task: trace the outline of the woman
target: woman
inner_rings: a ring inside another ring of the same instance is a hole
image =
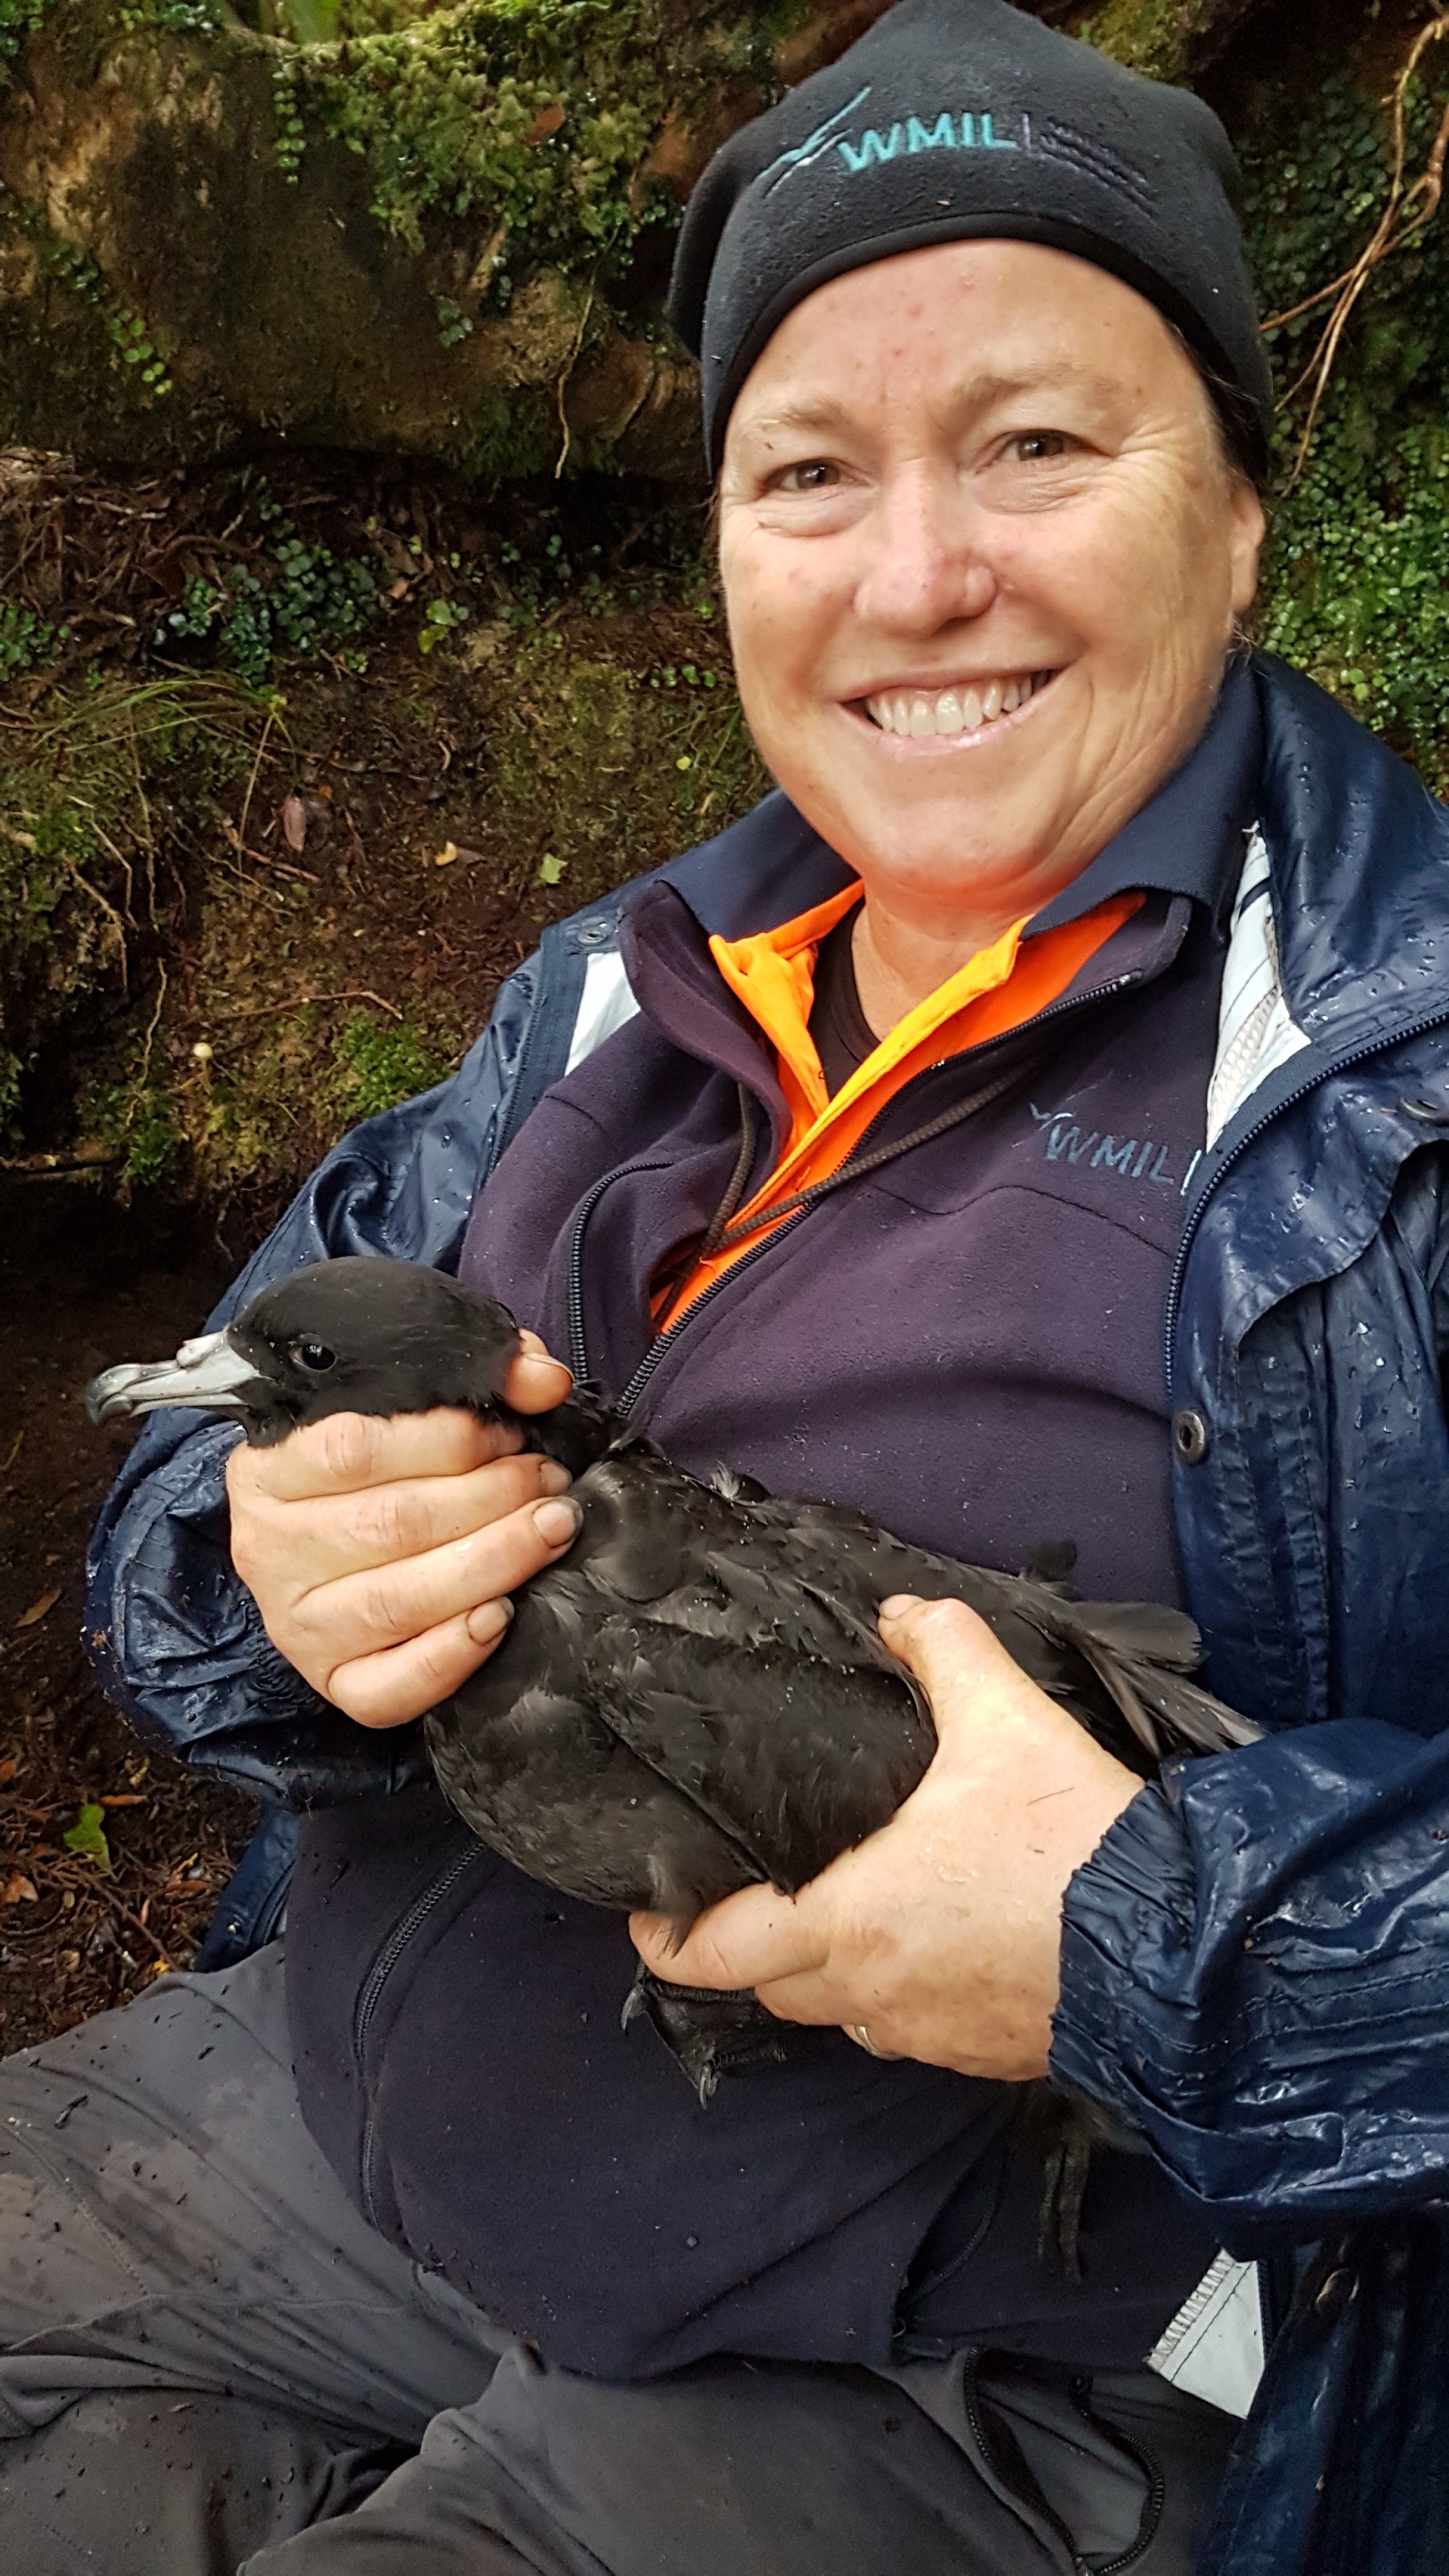
[[[1422,2394],[1392,2340],[1433,2335],[1409,2274],[1439,2261],[1433,2202],[1447,2165],[1435,2055],[1445,1979],[1436,1591],[1445,1437],[1437,1390],[1444,819],[1402,769],[1305,685],[1234,651],[1255,584],[1267,394],[1217,127],[1196,101],[1133,79],[994,0],[912,0],[718,157],[681,237],[675,313],[701,346],[726,598],[746,715],[783,792],[721,840],[563,928],[453,1086],[340,1146],[234,1294],[318,1252],[365,1248],[455,1263],[535,1328],[508,1393],[537,1412],[589,1370],[680,1460],[862,1504],[908,1540],[1007,1565],[1067,1535],[1092,1593],[1186,1599],[1205,1625],[1215,1685],[1278,1733],[1142,1791],[949,1606],[886,1605],[885,1632],[931,1692],[943,1749],[901,1816],[790,1906],[756,1889],[708,1917],[673,1964],[647,1921],[637,1937],[661,1973],[757,1988],[815,2039],[699,2110],[649,2033],[615,2028],[632,1958],[622,1926],[520,1879],[449,1822],[403,1728],[492,1651],[514,1587],[568,1547],[577,1519],[555,1473],[463,1417],[325,1425],[262,1454],[186,1417],[140,1443],[100,1538],[93,1624],[131,1705],[209,1762],[311,1805],[288,1905],[286,2022],[275,1948],[7,2069],[22,2292],[0,2388],[19,2432],[0,2488],[27,2567],[68,2569],[101,2532],[111,2568],[272,2568],[723,2570],[1424,2569],[1443,2561]],[[1037,2251],[1042,2156],[1014,2088],[1051,2068],[1114,2113],[1127,2143],[1095,2157],[1076,2282]],[[1181,2370],[1204,2279],[1243,2289],[1221,2258],[1329,2235],[1366,2216],[1385,2224],[1306,2276],[1230,2468],[1256,2371],[1241,2295],[1205,2369]]]

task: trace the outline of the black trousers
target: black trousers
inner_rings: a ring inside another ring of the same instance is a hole
[[[1142,2576],[1187,2576],[1235,2424],[1145,2373],[1099,2374],[1071,2389],[1065,2376],[975,2354],[892,2373],[719,2361],[648,2385],[613,2386],[543,2367],[449,2287],[422,2273],[365,2225],[302,2127],[289,2063],[279,1945],[225,1975],[170,1979],[125,2012],[105,2016],[0,2067],[0,2568],[29,2576],[598,2576],[1032,2576],[1130,2565]]]

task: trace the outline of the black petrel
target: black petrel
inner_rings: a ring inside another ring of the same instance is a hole
[[[1253,1740],[1258,1730],[1193,1682],[1201,1641],[1190,1619],[1160,1606],[1082,1602],[1062,1579],[1071,1550],[1046,1548],[1022,1575],[963,1565],[901,1544],[850,1507],[776,1497],[726,1469],[705,1483],[676,1467],[590,1387],[580,1385],[551,1413],[518,1418],[499,1393],[520,1340],[509,1311],[436,1270],[386,1258],[348,1257],[304,1267],[263,1292],[235,1322],[186,1344],[170,1363],[111,1368],[87,1392],[98,1422],[181,1404],[234,1418],[257,1445],[339,1411],[389,1416],[447,1405],[518,1424],[528,1445],[565,1465],[584,1518],[568,1554],[522,1588],[508,1634],[479,1672],[424,1720],[428,1750],[442,1790],[472,1831],[520,1869],[573,1896],[613,1908],[664,1913],[684,1932],[700,1911],[752,1881],[793,1892],[887,1821],[922,1778],[936,1742],[923,1692],[879,1637],[878,1605],[893,1592],[960,1599],[981,1615],[1016,1662],[1116,1756],[1148,1777],[1169,1752],[1213,1753]],[[780,2057],[789,2033],[751,1999],[671,1987],[641,1973],[625,2013],[646,2012],[706,2100],[720,2075]]]

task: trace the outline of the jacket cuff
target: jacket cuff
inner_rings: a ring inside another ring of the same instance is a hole
[[[1191,1945],[1196,1885],[1190,1846],[1178,1809],[1155,1783],[1144,1788],[1108,1831],[1091,1857],[1072,1877],[1064,1898],[1060,1996],[1053,2024],[1050,2073],[1056,2086],[1092,2098],[1135,2128],[1141,2127],[1143,2058],[1136,2039],[1136,2017],[1145,1986],[1160,1987],[1167,1962],[1180,1962]]]

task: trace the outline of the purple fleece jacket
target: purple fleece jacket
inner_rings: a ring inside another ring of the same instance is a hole
[[[1177,1599],[1161,1337],[1166,1282],[1203,1121],[1221,972],[1220,901],[1240,862],[1258,755],[1251,692],[1230,682],[1199,752],[1133,827],[1129,881],[1157,889],[1035,1026],[1021,1081],[981,1116],[826,1198],[739,1263],[662,1338],[652,1337],[647,1290],[658,1264],[709,1223],[739,1150],[739,1084],[762,1106],[755,1184],[789,1126],[768,1046],[714,970],[703,929],[675,890],[647,886],[627,923],[626,960],[641,1012],[540,1103],[474,1206],[461,1268],[616,1394],[666,1452],[697,1473],[728,1462],[778,1491],[854,1502],[911,1543],[1010,1568],[1043,1539],[1075,1538],[1083,1589],[1105,1596]],[[299,2079],[308,2123],[374,2222],[558,2362],[613,2377],[649,2376],[716,2352],[869,2364],[974,2342],[1106,2367],[1139,2362],[1217,2250],[1150,2159],[1098,2153],[1085,2213],[1080,2287],[1037,2259],[1038,2162],[1012,2135],[1018,2089],[866,2058],[838,2033],[821,2031],[788,2065],[729,2080],[703,2110],[648,2027],[618,2028],[634,1960],[620,1920],[553,1895],[479,1848],[423,1790],[337,1808],[310,1820],[288,1928]],[[905,1135],[982,1081],[1000,1042],[922,1073],[883,1112],[870,1144]],[[1115,844],[1073,892],[1111,891],[1128,859]]]

